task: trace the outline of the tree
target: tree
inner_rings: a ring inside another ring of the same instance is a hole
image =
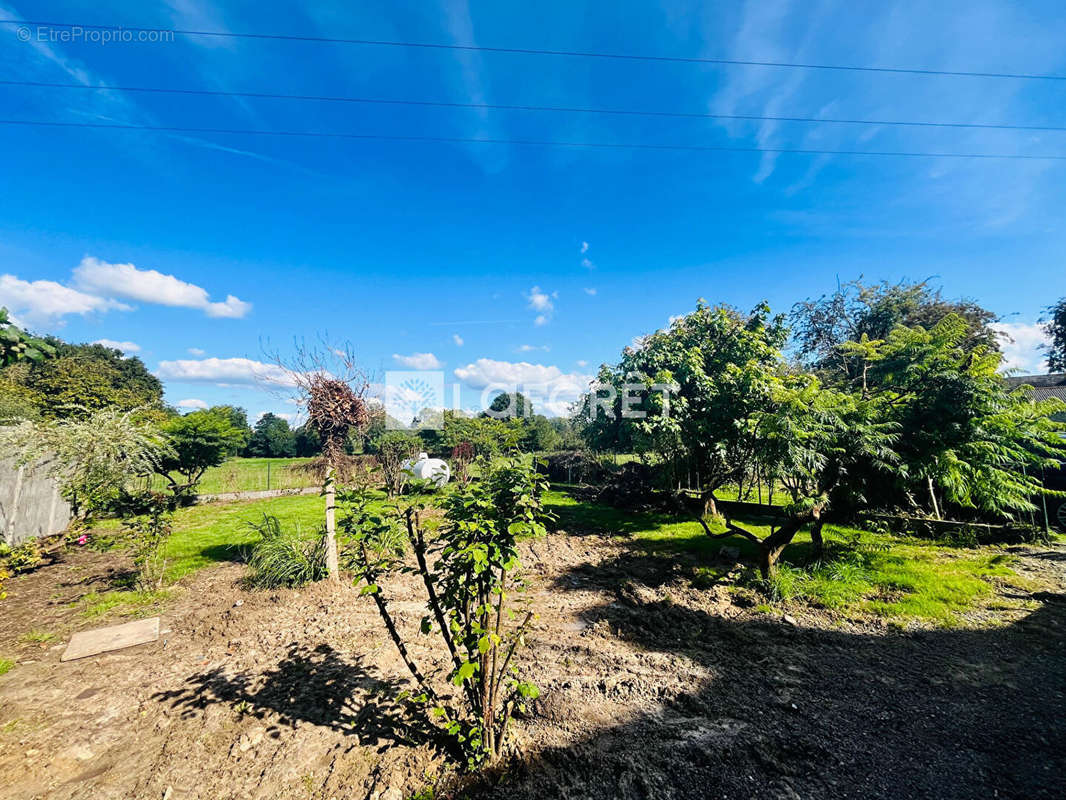
[[[217,405],[210,408],[211,412],[227,417],[233,427],[241,432],[242,438],[240,445],[232,452],[227,455],[233,457],[240,455],[246,447],[252,435],[252,429],[248,422],[247,413],[244,408],[228,405]]]
[[[86,517],[106,507],[125,492],[134,479],[151,474],[172,456],[168,443],[155,426],[137,416],[136,412],[110,408],[97,411],[88,417],[36,422],[25,421],[18,425],[0,428],[0,441],[5,451],[15,454],[17,463],[43,470],[56,481],[63,496],[70,502],[76,516]]]
[[[1044,331],[1051,341],[1047,348],[1048,353],[1047,357],[1049,372],[1066,371],[1066,296],[1048,308],[1044,326]]]
[[[486,416],[496,419],[503,419],[524,418],[532,415],[533,411],[532,403],[520,392],[509,393],[501,392],[494,397],[487,411],[482,412],[482,416]]]
[[[55,355],[55,350],[48,342],[32,335],[12,323],[6,308],[0,308],[0,367],[6,367],[18,361],[39,362]]]
[[[287,372],[299,393],[298,401],[307,409],[308,424],[316,433],[321,444],[321,461],[317,464],[311,463],[311,468],[319,468],[324,477],[322,492],[325,499],[325,528],[324,535],[327,571],[333,581],[339,581],[339,560],[336,539],[336,472],[346,464],[346,450],[354,433],[365,430],[371,419],[365,397],[369,384],[364,373],[356,367],[350,346],[339,349],[324,342],[320,349],[299,348],[294,364],[286,365],[279,356],[275,358],[276,364]]]
[[[265,413],[256,423],[245,451],[249,456],[274,458],[289,457],[294,456],[296,451],[295,437],[286,420],[272,413]]]
[[[757,436],[752,418],[767,406],[774,379],[785,367],[781,349],[788,335],[781,316],[771,317],[769,307],[762,303],[746,315],[726,306],[709,307],[701,300],[694,312],[674,321],[670,327],[643,338],[637,346],[626,347],[616,368],[601,368],[600,379],[606,386],[585,399],[585,415],[592,430],[602,429],[616,441],[628,439],[639,453],[655,453],[668,469],[678,459],[698,474],[703,488],[701,500],[708,513],[716,514],[715,492],[725,484],[739,480],[753,461]]]
[[[171,453],[163,459],[157,471],[167,479],[175,496],[189,493],[200,480],[207,469],[222,463],[244,442],[244,431],[234,426],[231,414],[208,408],[176,417],[163,424],[162,429],[170,444]],[[178,473],[182,481],[177,480],[172,473]]]
[[[45,340],[54,353],[54,357],[32,362],[21,362],[3,370],[5,380],[22,388],[44,418],[60,418],[74,416],[85,417],[100,409],[114,407],[121,410],[142,409],[156,409],[161,419],[163,390],[161,382],[149,372],[138,357],[127,358],[119,351],[99,345],[71,345],[51,336]]]
[[[522,425],[521,449],[525,452],[535,453],[552,451],[560,440],[559,435],[547,417],[540,415],[535,415],[520,421]]]
[[[967,349],[999,350],[999,334],[989,326],[997,319],[996,315],[969,299],[945,300],[941,289],[931,287],[928,281],[891,283],[886,281],[867,286],[860,279],[840,285],[834,293],[796,303],[789,316],[799,356],[806,365],[834,382],[855,380],[857,368],[855,361],[840,349],[847,341],[860,341],[864,336],[872,340],[884,339],[898,326],[931,328],[951,313],[964,320],[966,327],[965,345]]]
[[[321,455],[322,447],[321,442],[317,433],[309,424],[305,423],[294,430],[294,444],[296,456],[305,458]]]
[[[1012,391],[998,371],[1003,360],[999,351],[969,347],[969,327],[965,319],[950,314],[930,329],[897,327],[884,340],[864,340],[844,345],[847,356],[860,366],[862,395],[881,402],[885,418],[899,427],[900,435],[898,450],[903,468],[898,478],[911,505],[919,505],[919,497],[925,496],[934,515],[942,516],[944,509],[938,495],[955,506],[1000,518],[1013,518],[1017,513],[1037,510],[1032,500],[1045,492],[1038,477],[1041,467],[1055,468],[1066,456],[1066,441],[1060,436],[1063,426],[1050,418],[1063,407],[1058,400],[1035,402],[1028,386]]]
[[[876,403],[822,385],[816,376],[786,374],[773,379],[768,404],[754,413],[751,428],[756,432],[755,457],[770,469],[769,474],[780,477],[792,497],[785,509],[786,521],[764,539],[726,519],[727,533],[715,534],[701,517],[705,532],[714,539],[739,534],[759,545],[759,566],[764,579],[775,569],[779,556],[802,528],[808,525],[816,554],[822,551],[822,528],[831,515],[845,516],[866,503],[866,482],[892,472],[899,464],[893,446],[897,439],[897,426],[883,419]]]

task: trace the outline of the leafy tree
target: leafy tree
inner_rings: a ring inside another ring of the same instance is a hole
[[[970,329],[965,319],[951,314],[930,329],[897,327],[884,340],[865,340],[844,345],[845,353],[861,367],[863,395],[880,402],[886,418],[898,426],[900,433],[898,450],[903,468],[898,478],[914,505],[923,494],[937,517],[944,512],[937,493],[954,505],[1005,519],[1035,509],[1032,499],[1044,491],[1039,479],[1040,467],[1054,467],[1066,457],[1066,441],[1059,434],[1064,427],[1050,418],[1063,407],[1058,400],[1034,403],[1028,386],[1012,392],[998,371],[1003,358],[997,351],[969,347]]]
[[[555,449],[572,450],[579,448],[582,444],[580,418],[554,417],[548,421],[557,434]]]
[[[40,362],[55,355],[55,350],[49,343],[42,339],[33,336],[11,322],[6,308],[0,308],[0,367],[6,367],[18,361]]]
[[[1048,353],[1047,358],[1050,372],[1066,371],[1066,298],[1062,298],[1058,302],[1047,309],[1048,316],[1045,321],[1044,330],[1051,342],[1048,346]]]
[[[772,380],[768,403],[752,415],[752,429],[757,432],[755,457],[770,468],[769,474],[780,477],[792,498],[784,510],[787,520],[763,539],[727,519],[727,533],[715,535],[701,518],[707,534],[717,539],[738,533],[759,545],[761,573],[766,578],[774,569],[781,553],[803,527],[808,525],[816,553],[822,550],[822,527],[832,516],[844,517],[867,504],[866,491],[869,480],[882,480],[898,468],[898,456],[893,448],[898,436],[897,426],[882,417],[877,403],[821,385],[814,375],[784,374]]]
[[[49,336],[46,341],[55,354],[53,358],[17,364],[4,370],[3,377],[9,382],[22,388],[25,397],[32,400],[40,415],[47,418],[84,417],[102,408],[113,407],[121,410],[142,409],[162,409],[162,385],[137,357],[125,358],[120,351],[98,345],[72,345]]]
[[[247,454],[251,456],[277,458],[294,456],[296,451],[295,437],[286,420],[272,413],[265,413],[256,423],[246,449]]]
[[[219,465],[243,443],[243,431],[236,427],[230,414],[211,409],[206,409],[175,417],[161,427],[170,444],[171,453],[163,459],[157,471],[167,479],[175,496],[190,493],[208,468]],[[181,481],[174,477],[173,473],[177,473]]]
[[[238,429],[242,435],[241,443],[227,456],[232,457],[240,455],[247,446],[252,434],[252,429],[248,422],[247,413],[244,408],[228,405],[217,405],[210,408],[211,412],[227,417],[234,428]]]
[[[927,281],[890,283],[886,281],[866,286],[861,279],[842,284],[834,293],[798,303],[793,307],[790,318],[799,356],[809,366],[834,381],[856,379],[858,367],[854,359],[839,347],[847,341],[860,341],[864,336],[872,340],[884,339],[898,326],[931,328],[951,313],[960,317],[966,324],[965,346],[970,349],[998,350],[999,334],[989,326],[997,319],[996,315],[969,299],[945,300],[941,289],[931,287]]]
[[[446,452],[466,441],[473,449],[473,457],[478,458],[488,458],[516,445],[514,429],[508,426],[513,420],[507,422],[485,416],[469,417],[454,411],[444,411],[440,440],[442,450]]]
[[[559,435],[547,417],[540,415],[535,415],[526,419],[514,421],[521,423],[521,439],[520,446],[523,451],[532,453],[547,452],[555,449],[559,441]]]
[[[532,403],[520,392],[509,393],[501,392],[494,397],[487,411],[482,412],[482,416],[487,416],[494,419],[503,419],[524,418],[532,415],[533,411]]]
[[[36,422],[25,421],[18,425],[0,429],[0,439],[5,451],[14,453],[18,463],[44,470],[56,480],[62,494],[71,504],[76,516],[87,516],[107,506],[124,492],[135,478],[150,475],[172,456],[166,440],[153,425],[142,419],[134,412],[110,408],[97,411],[88,417]]]
[[[600,376],[614,395],[611,410],[604,409],[611,397],[586,397],[585,414],[591,430],[601,429],[616,441],[630,440],[637,452],[657,454],[666,466],[679,457],[699,473],[703,491],[701,499],[708,513],[717,514],[714,493],[725,484],[737,481],[754,459],[758,435],[752,419],[767,406],[774,380],[785,366],[781,350],[788,334],[781,317],[771,317],[769,307],[762,303],[747,316],[727,306],[710,307],[701,301],[695,311],[625,350],[616,368],[602,368]]]
[[[294,430],[294,439],[295,455],[299,457],[311,457],[320,455],[322,450],[321,441],[316,430],[306,423],[305,423]]]

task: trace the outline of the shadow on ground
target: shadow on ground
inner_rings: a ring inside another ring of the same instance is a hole
[[[616,584],[615,599],[583,614],[583,622],[633,646],[637,652],[668,653],[692,662],[714,677],[680,689],[658,707],[566,747],[547,750],[495,777],[496,786],[471,787],[471,796],[509,798],[831,798],[972,797],[1060,798],[1066,761],[1066,595],[1044,593],[1033,597],[1044,605],[1013,625],[991,630],[947,630],[867,635],[799,627],[775,618],[737,620],[667,601],[642,601],[640,595]],[[658,572],[674,568],[666,559],[643,560],[629,553],[606,573],[606,582],[623,573],[646,586],[662,585]],[[568,696],[565,686],[546,689],[539,706],[555,708],[552,723],[567,728],[566,710],[581,705],[581,696]],[[580,585],[597,578],[581,566],[570,575]],[[577,587],[566,576],[555,584],[558,591]],[[595,653],[598,641],[592,634],[580,644]]]
[[[186,716],[194,715],[211,704],[220,703],[230,706],[238,713],[247,713],[263,719],[273,719],[275,726],[290,726],[299,721],[325,726],[349,735],[358,736],[361,743],[385,746],[400,744],[414,745],[429,741],[435,735],[419,712],[396,700],[405,685],[375,677],[363,665],[361,658],[348,659],[325,644],[310,649],[293,642],[284,659],[267,672],[247,671],[231,675],[222,668],[215,668],[189,677],[181,689],[157,694],[154,699],[169,702]]]

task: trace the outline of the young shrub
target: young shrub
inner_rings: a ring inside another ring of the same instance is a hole
[[[394,496],[401,494],[410,476],[408,471],[404,467],[406,462],[416,456],[421,443],[415,435],[404,431],[389,431],[380,437],[377,443],[377,457],[384,477],[387,494]]]
[[[260,535],[261,539],[252,546],[248,558],[248,564],[251,571],[247,579],[248,585],[255,588],[271,589],[282,587],[297,587],[321,580],[328,576],[325,539],[321,536],[310,539],[300,537],[298,531],[292,534],[284,532],[277,517],[265,515],[260,523],[248,523]]]
[[[446,516],[435,540],[428,542],[417,506],[381,514],[371,511],[366,492],[347,498],[350,511],[343,522],[353,539],[353,562],[359,579],[367,583],[362,591],[373,598],[387,630],[419,688],[414,699],[427,705],[431,717],[440,722],[461,748],[470,767],[497,761],[504,752],[509,722],[516,710],[539,695],[539,689],[520,675],[512,660],[535,613],[528,609],[516,625],[514,607],[524,590],[519,570],[518,537],[542,535],[548,515],[541,505],[546,480],[531,466],[516,460],[489,472],[479,483],[456,487],[438,501]],[[384,573],[413,571],[423,579],[429,613],[421,620],[422,635],[437,634],[450,657],[449,681],[461,690],[456,701],[445,702],[417,666],[391,614],[380,581]],[[396,530],[402,530],[415,557],[415,567],[402,565]]]
[[[124,530],[132,545],[137,576],[137,587],[142,591],[157,591],[161,589],[165,578],[166,568],[166,552],[172,531],[172,517],[169,500],[166,496],[158,493],[147,493],[140,497],[140,514],[126,521]]]
[[[470,480],[469,470],[470,466],[474,459],[474,449],[472,444],[468,441],[460,441],[452,450],[451,457],[451,465],[455,479],[461,485],[466,485]]]
[[[12,548],[7,556],[7,567],[16,575],[22,573],[33,571],[43,564],[44,560],[40,545],[36,537],[25,540]]]

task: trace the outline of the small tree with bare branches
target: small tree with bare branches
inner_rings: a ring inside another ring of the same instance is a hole
[[[275,355],[274,362],[288,373],[308,416],[308,424],[319,436],[322,446],[322,456],[307,466],[311,470],[324,475],[322,493],[326,500],[325,519],[325,536],[327,569],[332,580],[339,580],[339,570],[335,520],[336,472],[344,467],[347,459],[345,448],[350,433],[365,429],[371,420],[365,398],[369,382],[364,372],[358,368],[350,347],[339,349],[323,342],[317,347],[297,346],[295,358],[289,363]]]

